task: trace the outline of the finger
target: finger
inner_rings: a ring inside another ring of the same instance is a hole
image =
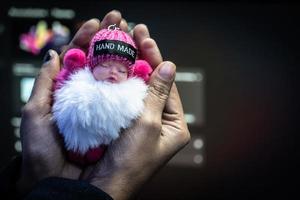
[[[120,29],[127,33],[128,31],[128,24],[126,20],[122,18],[122,19],[119,26]]]
[[[115,24],[119,27],[122,19],[121,13],[120,12],[116,10],[113,10],[111,11],[105,15],[102,21],[100,26],[102,30],[103,29],[106,28],[110,25]]]
[[[135,26],[131,32],[132,32],[133,37],[138,49],[138,56],[137,54],[138,59],[144,59],[142,55],[141,46],[143,40],[147,38],[151,38],[150,37],[149,31],[146,25],[144,24],[139,24]]]
[[[148,114],[152,116],[153,116],[154,113],[157,114],[157,119],[161,120],[162,113],[169,95],[170,90],[173,83],[174,82],[176,66],[171,62],[166,61],[162,63],[156,68],[152,74],[150,79],[149,86],[148,94],[145,100],[145,109],[146,115]]]
[[[77,48],[81,49],[85,52],[87,52],[88,51],[89,43],[92,38],[96,32],[100,29],[100,21],[97,19],[91,19],[83,24],[80,29],[79,29],[70,43],[70,44],[66,46],[60,56],[61,62],[66,52],[66,51],[72,48]]]
[[[40,103],[40,104],[47,103],[51,101],[52,89],[54,80],[60,69],[60,63],[58,54],[53,50],[49,50],[46,55],[45,57],[45,61],[41,68],[41,69],[35,81],[31,95],[29,99],[29,101],[34,101]]]
[[[141,58],[145,60],[155,69],[162,61],[163,60],[160,52],[158,47],[156,43],[153,39],[149,38],[145,38],[141,43],[140,50],[139,48],[140,52]]]
[[[150,38],[149,30],[148,29],[146,25],[144,24],[140,24],[136,25],[133,29],[133,37],[135,41],[138,48],[139,49],[140,49],[142,41],[146,39],[146,38]]]

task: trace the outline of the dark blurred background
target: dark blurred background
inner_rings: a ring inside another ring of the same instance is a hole
[[[180,152],[145,186],[138,199],[228,199],[236,197],[242,199],[291,198],[297,195],[298,167],[296,160],[299,155],[296,148],[297,116],[299,109],[298,93],[296,80],[299,73],[297,61],[299,54],[299,16],[300,4],[283,1],[201,1],[197,2],[183,1],[164,2],[154,1],[87,1],[62,1],[61,3],[36,1],[15,1],[0,7],[0,89],[1,93],[0,124],[0,163],[2,167],[15,155],[21,152],[19,128],[20,122],[20,110],[27,100],[36,74],[41,66],[43,56],[49,48],[59,50],[61,46],[67,43],[85,20],[95,17],[101,19],[109,10],[118,9],[131,26],[144,22],[149,28],[151,35],[157,42],[165,60],[170,60],[176,63],[178,71],[176,81],[183,101],[186,117],[192,137],[191,142]]]

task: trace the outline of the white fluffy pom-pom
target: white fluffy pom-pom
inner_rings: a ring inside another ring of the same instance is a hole
[[[101,144],[108,144],[119,136],[120,129],[129,127],[134,119],[138,118],[143,110],[144,106],[143,100],[147,93],[147,86],[144,81],[138,78],[130,78],[123,82],[117,84],[95,80],[90,70],[85,68],[70,76],[69,78],[60,89],[56,90],[54,94],[53,117],[58,127],[60,132],[64,137],[65,143],[68,150],[78,151],[83,154],[90,148],[98,147]]]

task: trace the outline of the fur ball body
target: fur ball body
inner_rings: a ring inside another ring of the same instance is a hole
[[[101,145],[107,145],[113,140],[119,137],[120,130],[128,128],[134,120],[138,118],[143,110],[144,106],[144,99],[147,93],[147,86],[142,78],[131,77],[126,81],[116,84],[103,81],[99,81],[95,80],[89,67],[85,67],[70,75],[58,89],[54,91],[54,103],[52,108],[53,114],[53,119],[57,125],[60,133],[62,134],[67,150],[77,152],[83,155],[90,149],[99,147]]]

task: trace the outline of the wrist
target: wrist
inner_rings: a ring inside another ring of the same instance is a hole
[[[134,189],[132,188],[134,187],[132,183],[130,185],[127,181],[127,178],[121,173],[117,173],[113,172],[115,173],[110,173],[100,174],[95,178],[91,180],[90,181],[90,185],[91,184],[102,190],[108,194],[115,200],[124,200],[129,199],[132,194]]]
[[[110,168],[111,169],[105,170],[99,170],[99,171],[96,176],[95,176],[88,182],[91,184],[102,190],[108,194],[115,200],[125,200],[130,199],[136,196],[146,179],[144,174],[142,172],[138,173],[128,173],[129,170],[122,169],[118,170]]]

